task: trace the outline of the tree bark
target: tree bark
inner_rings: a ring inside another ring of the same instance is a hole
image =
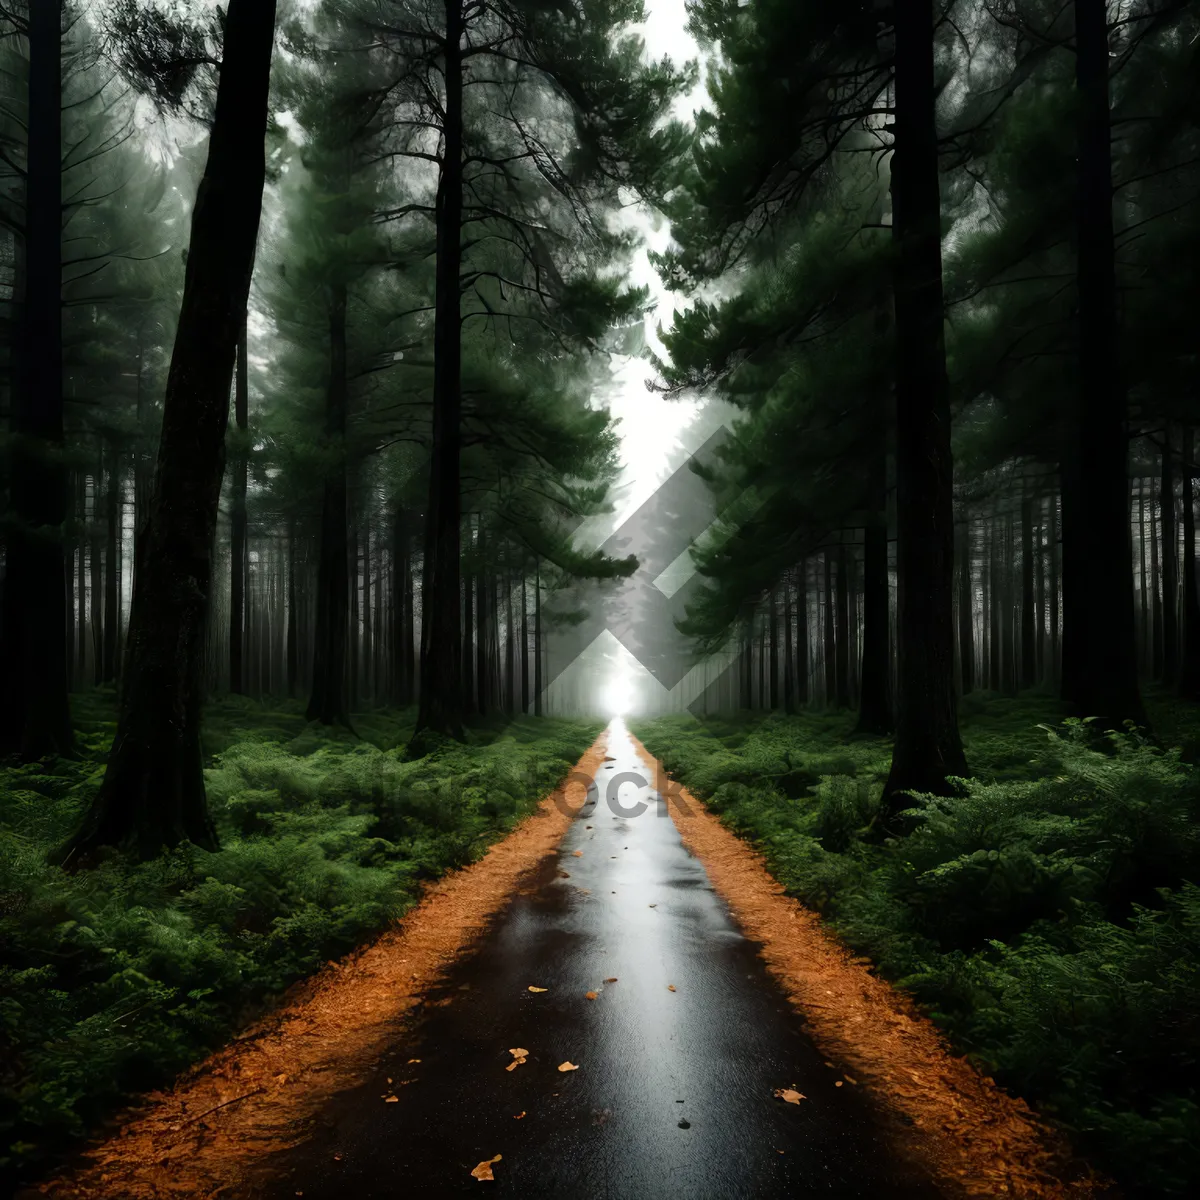
[[[1162,627],[1163,659],[1162,680],[1166,685],[1174,685],[1178,677],[1179,661],[1179,634],[1177,601],[1178,585],[1178,557],[1174,494],[1174,476],[1172,462],[1172,433],[1169,423],[1164,432],[1164,444],[1161,469],[1161,487]]]
[[[825,683],[825,701],[828,706],[834,706],[837,701],[837,674],[836,635],[834,619],[833,587],[831,553],[827,548],[823,553],[823,594],[824,612],[823,631],[824,635],[823,664]]]
[[[836,568],[835,658],[836,666],[836,700],[838,708],[847,709],[851,706],[850,685],[850,661],[849,657],[850,639],[849,564],[844,535],[838,546]]]
[[[247,317],[244,313],[238,338],[235,383],[235,424],[241,438],[234,463],[230,513],[231,550],[230,554],[229,691],[241,695],[244,689],[243,669],[243,638],[245,607],[248,459],[244,442],[248,427]]]
[[[103,682],[112,682],[117,679],[118,668],[117,659],[120,629],[119,563],[120,549],[120,522],[121,500],[120,451],[114,438],[108,440],[109,461],[105,497],[106,533],[105,542],[103,668]]]
[[[1151,595],[1150,600],[1152,629],[1150,653],[1151,657],[1151,674],[1154,679],[1161,680],[1163,672],[1163,632],[1162,591],[1160,577],[1158,520],[1155,514],[1154,495],[1152,489],[1150,509],[1150,577]]]
[[[305,719],[327,725],[348,724],[346,688],[349,622],[349,598],[348,493],[345,447],[348,395],[346,352],[346,322],[347,294],[344,282],[331,285],[328,310],[330,359],[326,393],[325,432],[327,447],[331,457],[323,484],[313,644],[312,685]]]
[[[891,661],[889,619],[888,551],[886,501],[885,495],[875,521],[864,530],[863,619],[861,686],[857,727],[859,732],[880,735],[890,733],[893,727],[891,695]]]
[[[1063,565],[1064,612],[1063,695],[1084,716],[1096,718],[1099,728],[1119,728],[1126,718],[1145,725],[1137,673],[1135,612],[1133,603],[1131,533],[1127,504],[1127,398],[1117,353],[1117,291],[1112,203],[1112,160],[1109,97],[1109,45],[1106,0],[1075,0],[1076,90],[1078,103],[1077,206],[1078,379],[1073,426],[1074,441],[1064,466]]]
[[[896,378],[897,581],[898,585],[896,735],[890,773],[884,788],[885,820],[906,804],[901,792],[914,791],[943,794],[949,790],[948,777],[966,775],[967,765],[958,730],[953,641],[953,509],[949,390],[945,359],[938,151],[936,122],[932,7],[924,0],[897,0],[895,7],[895,147],[892,164]]]
[[[1022,600],[1021,609],[1021,687],[1030,688],[1036,684],[1037,666],[1035,627],[1036,620],[1034,583],[1035,579],[1034,562],[1035,551],[1033,527],[1033,498],[1027,493],[1022,497],[1021,510]]]
[[[1195,535],[1194,491],[1193,484],[1194,438],[1192,427],[1186,426],[1183,435],[1182,460],[1183,588],[1183,619],[1182,656],[1179,675],[1179,692],[1183,697],[1194,700],[1200,698],[1200,593],[1198,587]]]
[[[13,442],[8,495],[12,514],[6,540],[6,562],[0,632],[0,753],[15,753],[25,762],[72,752],[73,741],[68,686],[64,527],[68,504],[68,480],[63,458],[62,260],[61,1],[45,0],[30,5],[27,30],[29,47],[23,303],[13,353],[12,428]]]
[[[143,858],[186,840],[205,847],[216,846],[216,833],[206,806],[199,734],[205,630],[211,578],[211,555],[222,476],[231,379],[241,317],[247,302],[264,185],[268,90],[275,21],[274,0],[229,0],[226,11],[223,59],[205,169],[194,207],[181,311],[166,389],[156,478],[141,560],[137,565],[117,729],[104,781],[79,833],[63,851],[66,862],[87,862],[98,846],[126,846]]]
[[[790,573],[785,573],[783,583],[784,670],[783,675],[783,697],[785,713],[791,715],[795,708],[795,669],[793,645],[792,604],[792,592],[790,578]]]
[[[462,737],[462,698],[459,614],[460,573],[461,323],[460,285],[463,170],[463,20],[461,0],[444,0],[445,34],[443,71],[445,94],[441,168],[436,205],[436,247],[433,412],[428,514],[424,570],[420,702],[416,729]]]
[[[543,711],[542,688],[543,676],[542,661],[542,610],[540,580],[540,560],[535,567],[534,652],[534,715],[540,717]]]

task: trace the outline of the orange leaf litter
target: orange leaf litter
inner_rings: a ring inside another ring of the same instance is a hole
[[[402,1036],[402,1020],[455,956],[511,898],[523,875],[554,851],[586,797],[586,784],[603,762],[606,738],[602,734],[579,762],[570,779],[476,863],[447,875],[427,889],[420,903],[382,937],[292,988],[283,1004],[223,1048],[181,1076],[170,1090],[149,1095],[142,1107],[125,1113],[116,1134],[90,1147],[82,1164],[24,1194],[67,1200],[168,1200],[235,1195],[267,1155],[305,1140],[306,1125],[334,1095],[361,1082],[377,1058]]]
[[[701,803],[669,776],[638,739],[629,736],[655,775],[655,787],[668,803],[685,848],[703,862],[714,888],[727,903],[745,935],[758,944],[769,971],[804,1018],[811,1037],[824,1054],[855,1074],[841,1073],[848,1082],[860,1081],[886,1115],[896,1148],[928,1171],[948,1197],[1015,1197],[1024,1200],[1077,1200],[1115,1194],[1111,1186],[1074,1158],[1064,1138],[1040,1120],[1024,1101],[1011,1097],[962,1058],[953,1055],[939,1031],[905,995],[869,972],[866,960],[855,958],[811,911],[789,896],[767,871],[761,855],[727,829]]]

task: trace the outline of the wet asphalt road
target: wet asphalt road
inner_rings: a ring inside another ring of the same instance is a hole
[[[451,971],[377,1077],[333,1103],[303,1146],[275,1157],[276,1182],[255,1196],[317,1200],[481,1194],[602,1198],[885,1197],[906,1200],[938,1197],[938,1190],[895,1157],[865,1096],[828,1067],[714,891],[701,864],[683,848],[673,821],[651,791],[621,774],[650,778],[619,721],[610,729],[609,762],[560,848]],[[499,1154],[494,1183],[480,1183],[469,1175],[476,1163]],[[784,1104],[772,1094],[793,1086],[807,1098],[798,1105]],[[528,1061],[509,1072],[510,1048],[528,1049]],[[569,1059],[579,1070],[561,1074],[556,1067]],[[627,814],[641,800],[641,815]]]

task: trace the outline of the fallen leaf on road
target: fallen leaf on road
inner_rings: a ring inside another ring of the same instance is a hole
[[[608,977],[603,982],[607,984],[610,983],[614,983],[618,981],[618,977]]]
[[[857,1080],[852,1077],[848,1075],[844,1075],[845,1081],[853,1085],[857,1085]]]
[[[570,874],[568,872],[560,870],[558,873],[558,877],[563,878],[570,878]]]
[[[657,905],[653,903],[648,905],[651,908],[655,908],[658,906]]]
[[[527,990],[532,993],[545,993],[548,989],[531,985],[530,985]]]
[[[835,1082],[834,1086],[839,1088],[843,1086],[843,1082],[839,1080]]]
[[[502,1160],[502,1155],[498,1154],[491,1159],[480,1162],[471,1172],[472,1177],[479,1181],[494,1181],[494,1176],[491,1165]]]
[[[384,1097],[384,1103],[398,1103],[398,1097],[394,1095],[389,1095]]]
[[[420,1063],[422,1059],[416,1058],[412,1058],[408,1060],[408,1064]]]
[[[520,1058],[527,1057],[529,1053],[528,1049],[520,1048],[511,1048],[508,1052],[516,1058]]]
[[[802,1100],[807,1098],[804,1095],[793,1089],[775,1089],[774,1096],[792,1104],[798,1104]]]
[[[668,990],[672,992],[676,992],[677,988],[673,984],[671,985],[666,985],[668,986]]]
[[[516,1120],[522,1119],[526,1116],[526,1112],[524,1110],[517,1114],[514,1114],[514,1119],[518,1119]]]
[[[591,1000],[596,1000],[599,994],[594,991],[588,991],[586,994],[586,999]]]
[[[561,1064],[557,1068],[559,1072],[564,1072],[573,1071],[579,1069],[578,1066],[567,1061]]]
[[[583,853],[582,850],[577,850],[573,852],[573,857],[581,857]]]
[[[527,1060],[523,1058],[516,1059],[506,1067],[506,1071],[510,1072],[516,1069],[520,1065],[524,1064]]]

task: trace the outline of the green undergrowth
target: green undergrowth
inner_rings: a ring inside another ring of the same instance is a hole
[[[634,730],[672,775],[708,802],[728,826],[763,849],[772,872],[791,894],[818,911],[852,950],[870,957],[879,973],[909,991],[949,1036],[955,1047],[1067,1129],[1080,1149],[1119,1180],[1127,1196],[1172,1197],[1195,1194],[1200,1181],[1200,1098],[1195,1085],[1200,1033],[1200,778],[1183,753],[1122,734],[1100,748],[1049,699],[967,696],[963,705],[963,736],[973,775],[952,799],[913,797],[913,832],[881,843],[872,826],[891,753],[886,739],[856,737],[846,714],[760,715],[730,719],[673,716],[633,723]],[[1151,718],[1187,749],[1197,741],[1200,712],[1151,697]]]
[[[81,757],[55,766],[0,766],[0,1182],[33,1176],[131,1096],[158,1086],[259,1013],[291,984],[380,931],[416,901],[423,882],[479,857],[562,779],[598,733],[599,723],[524,718],[469,732],[467,744],[446,743],[412,762],[404,757],[414,712],[356,713],[354,735],[307,725],[298,705],[282,702],[269,707],[236,698],[209,706],[204,723],[208,792],[222,841],[215,854],[189,847],[140,866],[118,859],[74,876],[46,864],[46,852],[67,837],[99,782],[114,727],[113,697],[97,692],[74,699]]]

